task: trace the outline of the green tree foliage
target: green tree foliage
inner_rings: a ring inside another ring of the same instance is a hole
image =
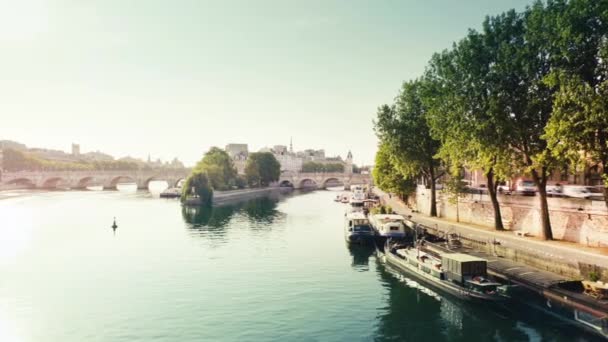
[[[236,186],[237,173],[232,160],[228,154],[223,150],[213,146],[205,155],[202,160],[197,163],[193,170],[193,173],[197,172],[206,174],[213,189],[218,190],[228,190],[233,188],[231,187]]]
[[[36,156],[32,153],[10,149],[3,149],[3,169],[10,172],[21,171],[80,171],[103,170],[135,170],[139,169],[139,165],[134,162],[118,160],[116,161],[86,161],[64,162],[44,159]]]
[[[424,96],[428,93],[424,91],[425,81],[421,79],[404,83],[401,91],[393,106],[384,105],[379,108],[375,125],[375,131],[382,144],[386,144],[392,156],[396,161],[400,171],[406,178],[424,177],[425,182],[431,191],[430,216],[437,216],[436,201],[436,188],[435,183],[442,175],[440,169],[441,161],[436,157],[440,147],[440,142],[431,136],[426,116],[428,109]]]
[[[256,153],[249,154],[245,168],[245,173],[249,186],[267,186],[272,182],[278,181],[280,176],[280,164],[273,154],[268,152],[260,152]]]
[[[201,206],[211,206],[212,202],[213,194],[213,189],[210,181],[206,173],[202,171],[195,171],[189,175],[185,181],[182,187],[182,194],[181,198],[182,202],[186,201],[189,198],[195,197],[199,199]]]
[[[372,172],[374,183],[381,189],[386,192],[397,194],[402,199],[404,199],[415,191],[416,185],[414,180],[405,176],[398,170],[402,169],[394,164],[399,162],[393,158],[389,145],[385,144],[381,144],[375,157],[375,166]]]
[[[456,206],[456,221],[459,222],[459,205],[460,199],[464,196],[467,189],[466,184],[463,180],[461,170],[461,168],[453,165],[450,168],[452,172],[450,172],[450,176],[444,182],[444,187],[442,190],[447,196],[448,202]]]
[[[319,172],[337,172],[341,173],[344,172],[344,165],[341,163],[321,163],[309,161],[302,164],[302,172],[308,173]]]
[[[433,56],[426,73],[427,85],[425,98],[428,102],[429,111],[427,117],[433,137],[441,141],[440,158],[456,163],[449,166],[458,169],[462,164],[471,169],[480,169],[485,174],[488,188],[494,211],[494,227],[499,230],[504,229],[497,193],[498,183],[511,173],[511,151],[505,134],[509,119],[500,112],[493,109],[499,95],[491,71],[497,59],[496,37],[489,30],[485,35],[471,30],[465,38],[453,46],[452,50],[448,50]],[[514,12],[507,14],[513,16]],[[488,24],[488,19],[484,26]]]
[[[577,168],[593,165],[599,166],[603,171],[605,201],[608,207],[608,43],[606,39],[608,32],[608,1],[577,0],[569,3],[560,14],[561,36],[555,43],[559,48],[559,55],[564,56],[561,67],[547,78],[547,83],[558,88],[553,104],[553,114],[545,130],[544,136],[553,152],[553,156]]]

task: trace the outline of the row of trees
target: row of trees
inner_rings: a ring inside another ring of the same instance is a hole
[[[79,161],[69,162],[50,160],[40,158],[29,153],[12,149],[3,149],[2,169],[10,172],[21,171],[79,171],[102,170],[136,170],[140,168],[137,162],[118,160],[114,161]]]
[[[185,201],[188,197],[195,196],[199,198],[202,205],[211,205],[214,190],[224,191],[234,189],[242,189],[247,186],[254,187],[262,187],[267,186],[274,181],[278,181],[280,174],[280,165],[272,153],[263,152],[250,154],[245,167],[245,176],[238,175],[232,159],[224,150],[213,146],[196,165],[193,169],[191,174],[186,179],[182,188],[182,201]]]
[[[302,168],[302,172],[308,173],[315,172],[344,172],[344,165],[341,163],[321,163],[311,161],[303,163]]]
[[[431,215],[436,217],[435,182],[445,171],[456,177],[462,167],[482,170],[487,179],[487,185],[494,209],[494,222],[496,229],[503,229],[500,208],[497,197],[497,182],[515,173],[527,174],[535,181],[539,191],[543,239],[553,239],[547,201],[546,186],[551,170],[566,167],[577,169],[583,164],[599,166],[603,171],[605,197],[608,202],[608,1],[588,0],[553,0],[545,3],[538,1],[522,12],[511,11],[485,19],[481,31],[470,30],[466,37],[448,49],[432,57],[422,77],[405,83],[393,104],[380,106],[375,123],[375,131],[381,142],[376,161],[387,173],[374,172],[377,184],[387,183],[387,189],[401,186],[400,182],[422,176],[431,189]]]

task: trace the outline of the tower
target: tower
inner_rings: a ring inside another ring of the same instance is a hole
[[[293,150],[292,137],[290,137],[290,141],[289,150],[290,153],[293,153]]]
[[[77,157],[80,155],[80,145],[78,144],[72,143],[72,156]]]
[[[347,173],[352,174],[353,172],[353,157],[351,152],[349,149],[345,162],[345,167],[344,172]]]

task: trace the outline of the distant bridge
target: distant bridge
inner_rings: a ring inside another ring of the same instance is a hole
[[[3,172],[0,177],[0,188],[25,187],[49,189],[61,188],[84,189],[89,186],[101,185],[106,189],[115,189],[118,183],[135,183],[139,189],[147,189],[150,181],[166,181],[170,187],[176,186],[180,181],[185,179],[190,173],[190,169],[151,169],[149,170],[103,170],[81,171],[33,171]],[[369,174],[342,173],[317,173],[283,172],[278,182],[279,186],[289,186],[296,189],[309,188],[325,188],[333,186],[343,186],[347,188],[355,184],[371,184],[371,178]]]
[[[47,189],[60,188],[83,189],[88,186],[101,185],[106,189],[115,189],[118,183],[135,183],[139,189],[147,189],[150,181],[166,181],[170,187],[176,186],[179,182],[187,177],[190,172],[190,169],[152,169],[148,170],[103,170],[81,171],[34,171],[2,172],[0,179],[0,188],[21,187],[46,188]]]
[[[310,188],[319,188],[323,189],[334,186],[344,186],[345,189],[349,189],[351,185],[361,184],[361,185],[373,183],[369,174],[345,173],[314,173],[292,172],[287,171],[282,173],[278,182],[280,186],[290,186],[295,189]]]

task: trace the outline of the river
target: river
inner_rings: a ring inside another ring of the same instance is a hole
[[[0,197],[0,341],[383,341],[593,341],[592,337],[541,314],[474,305],[443,297],[390,270],[378,261],[371,249],[348,249],[343,240],[343,204],[333,202],[336,192],[321,191],[292,195],[277,199],[260,199],[233,206],[200,211],[182,209],[178,201],[159,199],[147,192],[105,191],[76,192],[4,192]],[[119,227],[114,231],[110,228],[114,216]]]

